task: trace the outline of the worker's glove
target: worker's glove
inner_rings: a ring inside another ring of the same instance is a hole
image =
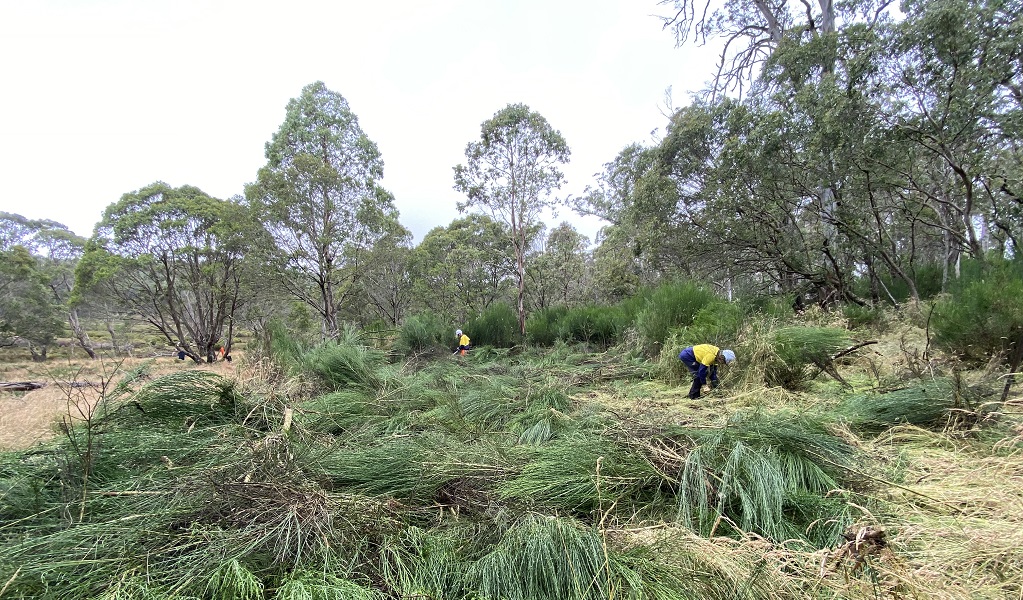
[[[717,381],[711,381],[710,386],[711,389],[713,390],[717,388],[719,384],[719,382]]]

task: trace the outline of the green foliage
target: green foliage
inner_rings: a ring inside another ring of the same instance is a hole
[[[310,351],[304,358],[304,364],[311,373],[317,376],[327,389],[337,390],[349,387],[371,390],[378,389],[382,384],[379,371],[385,363],[385,357],[383,353],[363,345],[356,340],[340,340],[326,342]]]
[[[622,507],[648,499],[644,494],[649,486],[656,486],[658,472],[641,456],[608,439],[588,434],[579,433],[530,450],[527,455],[529,460],[516,477],[500,484],[498,491],[502,498],[523,503],[527,506],[547,507],[579,512],[583,514],[618,503]]]
[[[475,564],[469,574],[470,579],[482,598],[517,600],[560,600],[568,598],[593,599],[613,597],[612,574],[606,564],[601,538],[594,530],[585,528],[571,519],[539,516],[529,516],[517,523],[504,534],[496,546]]]
[[[272,600],[384,600],[385,596],[380,592],[371,588],[343,578],[329,572],[321,572],[306,570],[299,570],[290,574],[287,580],[279,586]]]
[[[458,598],[464,595],[463,586],[467,565],[460,547],[464,545],[464,541],[454,537],[430,532],[416,527],[408,527],[397,536],[389,537],[380,549],[381,574],[388,587],[405,597],[424,596],[434,598]]]
[[[263,596],[263,586],[256,576],[236,559],[231,559],[224,563],[211,577],[206,590],[207,596],[213,600],[261,600]]]
[[[644,344],[649,348],[661,348],[672,330],[692,325],[699,311],[710,304],[723,303],[712,291],[693,283],[683,282],[665,284],[655,289],[650,295],[645,306],[636,316],[636,327]]]
[[[559,328],[561,340],[593,344],[602,348],[606,348],[618,342],[626,324],[623,320],[621,311],[617,307],[611,306],[585,305],[568,309],[561,321]]]
[[[935,344],[953,353],[975,361],[984,360],[997,353],[1008,353],[1023,343],[1023,257],[1012,261],[994,260],[988,265],[965,271],[948,296],[938,299],[935,304],[931,322]]]
[[[823,371],[833,372],[832,356],[850,345],[851,339],[847,331],[835,328],[817,327],[790,326],[777,329],[771,333],[771,344],[772,352],[765,365],[765,377],[768,384],[781,386],[787,389],[797,390],[804,386],[812,374],[810,367],[816,367]]]
[[[283,123],[265,147],[266,163],[258,172],[256,181],[246,186],[245,193],[253,212],[265,230],[265,237],[255,248],[267,263],[268,273],[298,300],[314,307],[328,337],[335,337],[342,329],[341,304],[350,297],[352,288],[366,272],[365,254],[392,229],[398,219],[392,195],[378,185],[383,176],[383,162],[378,147],[364,132],[345,98],[319,81],[303,87],[299,96],[288,101]]]
[[[435,313],[431,312],[423,312],[407,318],[400,327],[394,346],[395,351],[403,356],[407,356],[431,353],[449,349],[451,336],[450,326],[445,320]]]
[[[869,432],[877,432],[900,424],[939,429],[964,425],[972,425],[975,399],[959,380],[942,378],[917,382],[913,385],[882,393],[867,393],[850,396],[843,401],[838,410],[853,429]]]
[[[717,301],[698,310],[693,319],[692,324],[681,330],[681,337],[686,343],[680,348],[671,347],[671,353],[674,357],[683,349],[690,345],[709,342],[723,348],[733,344],[736,340],[739,332],[743,325],[746,314],[741,304]]]
[[[474,346],[490,346],[502,348],[508,348],[521,343],[521,336],[519,330],[517,313],[510,305],[503,303],[495,303],[486,309],[477,317],[469,321],[462,329],[469,335]]]
[[[555,342],[561,339],[560,332],[560,325],[569,310],[567,306],[561,305],[544,308],[529,315],[526,340],[530,345],[541,346],[553,346]]]
[[[720,429],[683,429],[672,433],[669,439],[680,447],[671,463],[661,465],[661,470],[678,475],[677,520],[704,534],[708,533],[722,515],[744,531],[753,531],[775,540],[802,538],[819,547],[834,543],[849,518],[842,499],[827,497],[834,490],[857,481],[848,469],[855,464],[856,450],[844,440],[829,432],[821,419],[784,413],[776,415],[735,415]]]
[[[113,301],[151,326],[169,343],[185,351],[194,361],[212,357],[237,307],[242,304],[242,281],[248,277],[246,258],[252,245],[261,238],[249,208],[237,202],[214,199],[192,185],[174,188],[161,181],[128,193],[106,209],[76,268],[76,286]]]
[[[885,310],[881,305],[867,306],[862,306],[855,304],[846,304],[842,306],[842,315],[847,321],[851,329],[867,327],[876,327],[883,324],[885,320]]]

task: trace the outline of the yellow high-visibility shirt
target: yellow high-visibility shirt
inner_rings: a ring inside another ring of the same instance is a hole
[[[468,346],[470,343],[470,339],[467,335],[463,334],[459,339],[459,346]]]
[[[693,353],[698,363],[708,366],[713,366],[715,363],[720,349],[717,347],[710,344],[701,344],[693,346]]]

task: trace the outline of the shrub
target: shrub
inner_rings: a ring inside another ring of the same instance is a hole
[[[1023,258],[1012,261],[995,261],[973,273],[965,274],[951,292],[936,302],[931,321],[936,345],[964,358],[980,361],[994,354],[1009,353],[1018,346],[1023,335]]]
[[[847,398],[839,408],[839,413],[845,417],[852,428],[863,431],[880,431],[899,424],[907,424],[931,428],[943,428],[954,425],[973,424],[971,394],[957,381],[940,378],[921,382],[891,392],[860,394]],[[957,423],[964,418],[967,423]]]
[[[694,283],[684,282],[685,283],[665,284],[655,289],[651,294],[645,306],[636,316],[635,325],[643,344],[649,349],[660,350],[672,330],[692,325],[698,312],[705,307],[723,302],[711,291]]]
[[[552,346],[561,338],[560,331],[561,323],[568,311],[567,306],[556,306],[542,309],[530,315],[527,321],[527,328],[526,339],[529,344],[537,346]]]
[[[769,385],[777,385],[792,390],[799,390],[811,376],[810,367],[815,367],[836,376],[831,357],[851,344],[848,332],[838,328],[793,326],[778,329],[773,332],[771,340],[772,352],[765,366],[765,379]]]
[[[571,341],[596,344],[603,347],[611,346],[618,341],[620,334],[624,327],[621,311],[616,307],[589,305],[569,309],[562,320],[560,328],[561,338],[567,341]]]
[[[306,370],[316,376],[328,389],[335,390],[351,387],[369,390],[379,389],[383,382],[378,372],[385,362],[384,353],[369,348],[352,339],[340,339],[336,341],[328,341],[315,348],[304,356],[302,362]]]
[[[478,317],[470,321],[462,328],[471,339],[473,346],[486,345],[496,347],[508,348],[516,345],[521,342],[521,337],[519,332],[518,317],[516,310],[506,303],[498,303],[490,306]]]
[[[407,318],[399,329],[397,338],[394,344],[394,351],[403,356],[439,352],[448,348],[453,334],[450,325],[436,313],[424,312]]]

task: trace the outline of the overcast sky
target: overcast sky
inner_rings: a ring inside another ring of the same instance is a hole
[[[283,122],[286,103],[317,79],[346,98],[365,132],[379,146],[385,165],[383,185],[395,195],[402,222],[420,241],[425,233],[458,217],[451,167],[463,162],[465,145],[479,137],[480,124],[509,103],[526,103],[562,132],[573,153],[560,196],[579,194],[621,149],[632,142],[650,143],[666,123],[666,89],[671,88],[674,105],[685,105],[713,71],[714,55],[703,48],[675,49],[672,33],[662,30],[656,15],[667,11],[654,0],[290,0],[286,2],[147,0],[0,0],[0,209],[29,217],[54,219],[87,236],[107,206],[124,194],[159,180],[176,187],[189,183],[220,199],[239,194],[265,162],[264,145]],[[564,209],[558,220],[569,220],[592,239],[599,225]]]

